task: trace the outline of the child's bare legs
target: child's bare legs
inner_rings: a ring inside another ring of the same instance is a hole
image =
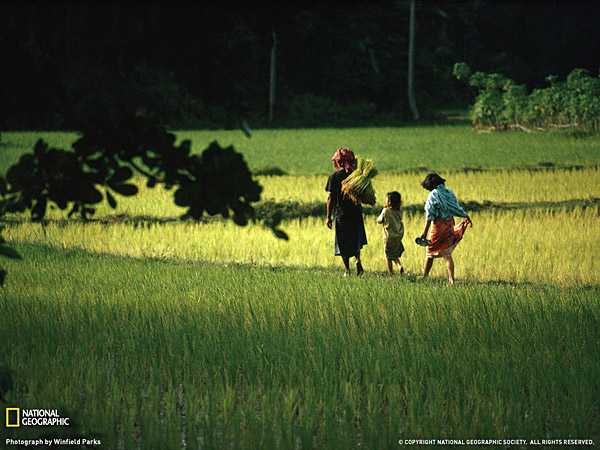
[[[391,277],[392,276],[394,272],[393,267],[394,260],[390,259],[387,259],[387,265],[388,273]]]
[[[433,258],[431,257],[427,257],[425,261],[423,273],[423,277],[427,277],[428,276],[433,264]]]
[[[404,272],[404,268],[402,266],[400,259],[400,257],[398,257],[392,260],[398,267],[398,269],[401,276]]]
[[[387,263],[388,273],[391,277],[394,273],[393,267],[394,263],[398,266],[399,273],[402,275],[404,272],[404,270],[401,264],[400,259],[399,257],[391,259],[387,259]]]
[[[448,273],[448,280],[450,285],[454,285],[454,264],[453,259],[451,255],[447,255],[443,257],[446,260]]]
[[[400,258],[401,257],[399,257],[395,259],[396,264],[398,265],[399,273],[402,275],[404,273],[404,269],[401,263]]]

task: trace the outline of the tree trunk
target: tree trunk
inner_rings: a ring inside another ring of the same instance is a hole
[[[419,114],[416,103],[414,88],[414,73],[415,33],[415,0],[411,0],[410,3],[409,37],[408,67],[408,96],[409,104],[414,120],[419,120]]]
[[[275,99],[276,91],[276,62],[277,40],[276,33],[273,31],[272,35],[273,41],[271,52],[270,69],[270,78],[269,101],[269,118],[268,116],[269,123],[272,123],[274,114]]]

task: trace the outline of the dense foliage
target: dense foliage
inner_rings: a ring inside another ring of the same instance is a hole
[[[526,130],[571,127],[591,131],[600,131],[600,76],[595,77],[583,69],[574,69],[564,81],[555,76],[547,76],[549,87],[534,89],[530,94],[524,85],[516,83],[504,75],[497,73],[472,72],[471,68],[465,63],[459,63],[454,66],[454,74],[458,80],[464,81],[476,89],[477,95],[471,111],[472,124],[476,127],[492,127],[496,129],[518,128]]]
[[[172,128],[235,128],[243,116],[255,127],[266,125],[270,56],[273,31],[277,36],[277,81],[275,113],[275,126],[310,126],[395,123],[407,116],[408,0],[387,0],[379,2],[342,3],[338,2],[281,2],[269,5],[253,2],[247,6],[213,2],[129,4],[94,2],[3,2],[0,6],[0,51],[5,62],[0,85],[0,126],[9,129],[79,129],[94,122],[95,110],[111,117],[124,108],[144,108]],[[452,63],[463,60],[485,71],[500,71],[521,82],[533,85],[549,72],[564,76],[572,66],[597,70],[595,57],[600,51],[600,32],[597,9],[567,2],[553,2],[540,8],[538,2],[493,2],[489,0],[466,0],[458,2],[417,2],[416,15],[415,69],[417,102],[422,113],[444,104],[461,104],[469,99],[466,88],[452,78]]]

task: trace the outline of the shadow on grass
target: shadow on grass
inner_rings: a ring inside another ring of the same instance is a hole
[[[600,290],[600,284],[558,285],[529,281],[518,281],[498,279],[486,280],[481,280],[469,278],[457,279],[454,286],[449,286],[445,277],[439,277],[431,276],[424,279],[420,273],[408,272],[401,276],[396,272],[392,278],[385,271],[369,271],[368,261],[365,265],[365,273],[359,277],[352,272],[351,276],[346,279],[343,275],[343,267],[341,261],[336,257],[335,261],[340,263],[338,267],[310,267],[291,265],[287,266],[276,266],[265,264],[234,262],[214,262],[177,258],[155,257],[138,257],[118,255],[102,252],[93,252],[77,247],[62,249],[51,245],[35,243],[16,243],[23,255],[26,262],[32,253],[41,253],[51,258],[58,254],[66,258],[77,257],[104,259],[108,258],[125,263],[133,261],[149,261],[156,264],[165,264],[173,266],[185,266],[199,268],[213,268],[233,270],[256,271],[275,273],[296,273],[321,275],[342,280],[356,280],[389,282],[413,285],[420,285],[437,288],[455,289],[460,288],[473,288],[506,287],[518,289],[531,289],[540,291],[551,290],[559,290],[567,292],[574,290]]]
[[[571,211],[578,208],[596,208],[600,217],[600,198],[593,198],[586,199],[576,199],[559,201],[517,202],[466,201],[461,202],[469,213],[482,212],[528,210],[539,209],[553,211]],[[261,220],[269,219],[275,215],[280,215],[282,220],[313,218],[319,218],[324,219],[326,215],[326,206],[324,202],[306,202],[288,201],[282,202],[266,201],[255,205],[256,219]],[[103,225],[126,224],[142,228],[165,224],[192,221],[183,216],[171,216],[161,217],[145,215],[131,215],[124,213],[95,218],[87,219],[76,218],[44,219],[43,224],[52,224],[61,227],[65,227],[71,224],[99,224]],[[408,216],[423,214],[423,204],[413,204],[403,206],[403,213]],[[13,224],[29,223],[30,219],[23,216],[4,217],[0,223]],[[377,216],[381,211],[381,205],[363,207],[364,214],[368,216]],[[201,224],[219,222],[225,220],[219,216],[206,216],[195,222]]]

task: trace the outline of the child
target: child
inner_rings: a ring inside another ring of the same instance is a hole
[[[427,277],[432,267],[434,257],[442,257],[447,261],[448,279],[450,285],[454,284],[454,262],[452,256],[452,252],[464,235],[467,225],[472,225],[470,217],[458,202],[454,193],[445,187],[445,180],[436,173],[429,173],[422,183],[422,187],[430,192],[425,204],[426,224],[421,239],[429,239],[426,252],[426,258],[423,276]],[[464,217],[466,220],[455,226],[454,216]]]
[[[382,224],[384,233],[385,253],[387,261],[388,275],[393,276],[393,263],[395,262],[398,266],[401,275],[405,272],[399,259],[404,251],[404,247],[402,243],[402,239],[404,234],[404,229],[402,220],[401,203],[401,196],[399,192],[395,191],[387,193],[383,210],[377,219],[377,223]]]

